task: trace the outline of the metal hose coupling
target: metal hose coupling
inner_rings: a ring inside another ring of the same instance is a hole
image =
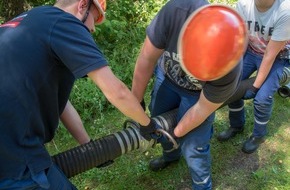
[[[170,135],[169,131],[173,131],[177,123],[176,116],[177,111],[176,109],[169,112],[167,112],[153,118],[152,118],[161,128],[156,130],[157,134],[157,138],[156,139],[152,139],[148,142],[138,131],[139,146],[139,150],[143,152],[144,152],[149,149],[154,147],[159,141],[161,138],[165,137],[168,141],[172,143],[172,149],[166,151],[170,152],[178,148],[180,146],[179,145],[175,139]],[[124,124],[124,128],[130,127],[131,128],[139,129],[141,126],[136,122],[131,120],[127,120]]]
[[[278,93],[281,97],[285,98],[290,97],[290,68],[288,67],[284,67],[284,68],[281,80],[280,81],[280,88],[278,89]]]
[[[160,138],[165,137],[168,141],[172,143],[172,148],[168,150],[162,150],[165,152],[171,152],[179,148],[179,144],[177,142],[168,132],[163,129],[157,129],[156,132],[161,134],[160,137]],[[157,139],[157,143],[158,141],[160,139]]]

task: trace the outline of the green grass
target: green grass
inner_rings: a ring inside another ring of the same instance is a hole
[[[290,114],[289,110],[290,104],[290,100],[282,98],[276,94],[272,117],[268,126],[269,132],[267,136],[267,140],[263,143],[258,151],[250,155],[244,154],[241,150],[241,146],[244,140],[251,134],[253,126],[253,108],[250,101],[247,101],[246,107],[247,121],[244,133],[238,135],[233,139],[227,142],[222,143],[218,142],[214,136],[211,141],[213,186],[215,190],[283,190],[290,189]],[[79,189],[104,190],[133,190],[137,189],[152,190],[183,190],[190,189],[191,183],[190,176],[185,162],[183,159],[179,162],[160,172],[153,172],[148,169],[148,162],[153,158],[161,154],[162,150],[159,144],[155,147],[144,153],[139,150],[134,150],[115,159],[113,164],[103,168],[95,168],[75,176],[71,180]],[[94,123],[85,123],[87,129],[92,138],[97,139],[113,133],[122,130],[122,125],[126,118],[118,111],[114,109],[109,111],[105,111],[101,120]],[[61,126],[56,134],[55,140],[47,145],[48,148],[52,155],[71,148],[78,145],[73,138],[67,134],[66,130]],[[217,111],[217,115],[215,123],[215,135],[228,127],[227,106]]]
[[[290,114],[289,110],[290,104],[289,98],[285,100],[276,94],[272,117],[268,125],[268,135],[265,143],[263,143],[258,151],[250,155],[242,153],[240,149],[243,142],[247,137],[251,135],[253,127],[253,108],[250,101],[247,101],[247,114],[246,127],[244,133],[236,136],[234,139],[224,143],[220,143],[215,139],[213,139],[212,144],[214,144],[212,148],[213,156],[213,172],[218,174],[214,183],[216,184],[216,189],[235,189],[239,190],[245,189],[252,190],[259,189],[268,190],[277,189],[279,190],[290,189]],[[217,115],[216,126],[216,133],[220,132],[228,126],[227,121],[227,110],[221,110]]]

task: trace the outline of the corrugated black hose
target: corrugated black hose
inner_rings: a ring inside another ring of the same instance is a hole
[[[152,147],[156,143],[147,141],[140,135],[139,130],[139,124],[131,120],[127,120],[124,124],[125,128],[120,131],[90,142],[76,147],[56,155],[52,156],[52,159],[64,173],[68,178],[72,177],[78,174],[96,167],[100,167],[105,166],[111,163],[115,159],[124,154],[136,149],[146,150]],[[176,112],[175,110],[165,113],[153,119],[157,122],[162,126],[164,130],[169,131],[172,127],[176,125]]]

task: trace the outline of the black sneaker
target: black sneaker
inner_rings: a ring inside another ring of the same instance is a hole
[[[179,160],[169,161],[165,161],[162,155],[161,157],[159,157],[150,161],[149,166],[150,170],[154,171],[158,171],[163,169],[170,165],[171,164],[178,161]]]
[[[226,141],[235,136],[237,135],[235,134],[242,133],[243,131],[243,127],[236,128],[230,127],[225,131],[221,132],[217,137],[218,140],[221,141]]]
[[[242,150],[245,153],[250,154],[256,151],[259,147],[259,145],[265,141],[264,137],[257,137],[251,136],[250,138],[245,141],[243,145]]]

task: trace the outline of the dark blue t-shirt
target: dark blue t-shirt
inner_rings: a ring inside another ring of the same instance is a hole
[[[35,8],[0,26],[0,132],[0,180],[4,178],[19,178],[27,167],[35,174],[51,165],[51,158],[44,146],[45,143],[50,141],[53,137],[59,121],[59,117],[63,110],[66,104],[75,79],[85,76],[91,71],[106,66],[107,62],[102,53],[96,45],[88,29],[82,22],[72,15],[52,6],[45,6]]]
[[[226,100],[235,92],[241,76],[242,64],[240,63],[229,73],[225,76],[217,80],[208,82],[200,81],[186,74],[182,69],[180,63],[180,57],[177,50],[178,38],[183,25],[189,16],[195,11],[201,7],[210,4],[205,0],[172,0],[165,4],[154,18],[146,30],[147,35],[154,46],[160,49],[164,49],[165,50],[161,64],[161,66],[164,70],[166,77],[179,87],[188,91],[203,89],[204,94],[209,101],[216,103],[221,103]],[[213,47],[215,42],[212,43]]]

